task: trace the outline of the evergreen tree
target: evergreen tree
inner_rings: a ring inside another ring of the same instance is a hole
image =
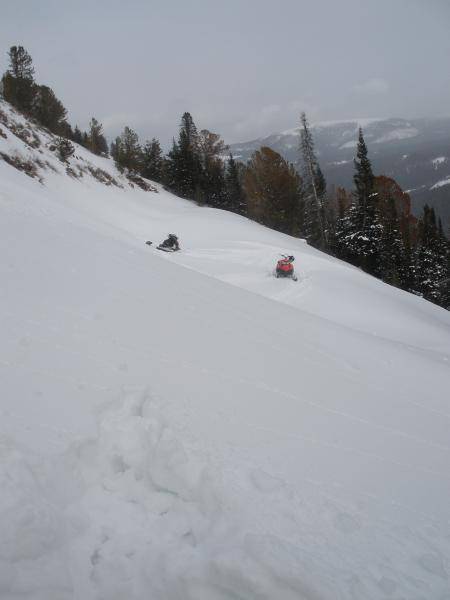
[[[199,151],[199,139],[197,129],[190,113],[185,112],[181,120],[179,138],[177,143],[174,142],[172,149],[169,153],[169,159],[170,185],[174,192],[183,197],[196,199],[197,201],[201,201],[201,184],[202,170]]]
[[[402,266],[404,263],[404,250],[402,237],[394,198],[390,197],[387,201],[388,205],[383,216],[382,233],[380,242],[379,261],[380,261],[379,272],[380,277],[386,282],[399,287],[402,285]]]
[[[356,206],[354,202],[347,206],[341,201],[339,205],[339,210],[336,225],[335,239],[336,249],[336,256],[348,262],[354,263],[355,259],[354,248],[353,249],[355,234],[356,210]]]
[[[368,157],[368,152],[363,135],[362,128],[359,128],[357,151],[357,155],[354,161],[355,167],[354,183],[355,185],[358,210],[357,223],[358,228],[362,231],[366,231],[370,226],[374,220],[375,216],[375,208],[376,204],[374,196],[374,177],[370,161]]]
[[[373,275],[379,275],[380,247],[382,232],[382,228],[377,204],[378,194],[374,189],[375,180],[361,128],[359,128],[357,155],[355,161],[355,173],[354,177],[355,189],[355,209],[352,214],[352,224],[353,234],[349,250],[355,263]]]
[[[21,46],[12,46],[8,52],[10,63],[9,71],[14,78],[19,79],[33,79],[34,73],[34,68],[32,64],[32,59],[28,52]]]
[[[44,85],[37,85],[35,91],[31,111],[32,116],[43,126],[47,128],[54,133],[60,134],[67,133],[68,125],[66,121],[67,112],[61,101],[57,98],[52,89]]]
[[[399,268],[399,272],[401,287],[405,290],[412,292],[414,291],[416,278],[415,265],[412,241],[411,240],[411,228],[408,226],[402,230],[403,248],[402,259]]]
[[[120,142],[120,138],[118,135],[112,143],[111,141],[110,150],[110,154],[117,166],[119,159],[119,152],[120,146],[121,140]]]
[[[159,141],[154,137],[151,142],[147,142],[142,153],[142,166],[141,175],[146,178],[156,182],[163,182],[163,170],[164,162],[162,150]]]
[[[34,94],[34,69],[32,65],[32,59],[28,52],[21,46],[12,46],[8,52],[9,60],[9,69],[4,75],[2,79],[3,94],[4,98],[19,110],[27,114],[31,111]]]
[[[226,207],[233,212],[244,215],[247,211],[245,194],[242,185],[242,174],[238,164],[235,160],[232,154],[230,154],[227,164],[225,176],[226,194],[227,200]]]
[[[325,248],[326,244],[326,238],[325,225],[323,221],[324,215],[324,210],[323,203],[325,194],[326,186],[325,180],[319,167],[315,152],[313,138],[307,120],[306,115],[303,111],[301,114],[300,145],[300,149],[303,165],[304,207],[304,225],[305,229],[304,233],[308,243],[319,248]]]
[[[103,134],[103,126],[93,117],[90,122],[88,138],[88,147],[94,154],[101,155],[108,155],[108,145],[104,135]]]
[[[450,243],[444,232],[441,219],[439,217],[438,224],[438,260],[440,268],[438,290],[439,305],[449,310],[450,310]]]
[[[442,304],[446,302],[446,288],[449,275],[448,268],[448,243],[446,239],[441,236],[436,220],[435,211],[427,205],[425,205],[422,216],[419,220],[417,246],[414,255],[414,262],[416,278],[415,285],[415,291],[427,299],[438,304]]]
[[[115,161],[118,168],[122,170],[126,169],[132,172],[140,172],[142,165],[142,152],[137,133],[127,126],[126,126],[120,137],[116,138],[116,142],[111,149],[111,153]]]
[[[73,141],[77,143],[78,144],[82,145],[83,138],[82,137],[82,133],[76,124],[74,131],[73,132]]]

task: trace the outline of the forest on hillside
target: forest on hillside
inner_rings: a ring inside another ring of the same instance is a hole
[[[198,129],[191,114],[184,112],[170,151],[165,154],[157,138],[141,142],[138,133],[128,126],[109,145],[100,121],[92,116],[87,132],[67,120],[67,110],[50,87],[35,81],[32,56],[21,46],[12,46],[8,52],[9,67],[1,79],[1,93],[4,99],[25,115],[57,136],[57,147],[61,160],[68,161],[75,150],[73,142],[81,145],[98,155],[111,157],[121,171],[160,183],[173,193],[202,205],[230,211],[247,217],[275,230],[304,239],[312,246],[358,267],[389,284],[420,296],[450,310],[450,244],[439,217],[427,204],[418,219],[411,214],[411,200],[394,179],[373,171],[363,129],[359,128],[354,166],[353,189],[336,187],[325,180],[315,150],[313,136],[304,112],[300,117],[299,157],[302,167],[300,171],[270,147],[260,147],[245,165],[234,159],[220,135],[205,129]]]

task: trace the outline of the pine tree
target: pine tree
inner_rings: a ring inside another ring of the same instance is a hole
[[[386,282],[399,287],[402,285],[402,266],[404,263],[404,247],[394,198],[390,197],[387,201],[387,206],[383,216],[382,233],[380,241],[379,266],[379,276]]]
[[[232,154],[230,154],[226,169],[225,179],[227,203],[226,207],[233,212],[244,215],[247,211],[245,194],[242,185],[242,177],[241,170],[238,163],[235,160]]]
[[[407,227],[402,230],[403,250],[402,259],[399,268],[399,275],[402,289],[410,292],[414,292],[416,279],[415,265],[413,247],[411,236],[411,227]]]
[[[103,128],[102,124],[98,122],[98,120],[93,117],[90,122],[88,138],[88,146],[91,151],[95,154],[100,155],[108,155],[108,145],[105,137],[103,134]]]
[[[350,249],[354,262],[373,275],[379,275],[380,247],[382,228],[377,203],[378,194],[374,189],[375,180],[361,128],[359,128],[357,155],[355,161],[355,173],[354,177],[355,189],[355,209],[352,215],[352,224],[353,234]]]
[[[117,166],[118,164],[119,158],[120,142],[121,144],[120,138],[119,136],[115,138],[115,139],[110,145],[110,155],[113,159],[115,162]]]
[[[436,220],[435,211],[426,204],[418,224],[418,236],[417,245],[413,257],[416,277],[415,286],[415,291],[427,299],[437,304],[442,304],[446,302],[446,286],[449,275],[448,268],[448,243],[446,239],[441,236]]]
[[[168,157],[170,164],[168,165],[170,185],[174,192],[182,197],[201,200],[201,184],[202,170],[199,151],[199,138],[197,129],[190,113],[185,112],[181,120],[179,138],[177,143],[174,142]]]
[[[32,59],[28,52],[21,46],[12,46],[8,52],[9,60],[9,69],[4,75],[2,79],[3,94],[4,98],[19,110],[27,114],[31,111],[34,94],[34,69],[32,65]]]
[[[35,86],[35,91],[31,109],[31,114],[42,126],[47,128],[54,133],[60,134],[67,133],[68,125],[66,121],[67,112],[61,101],[58,99],[52,89],[44,85]]]
[[[356,196],[358,204],[358,226],[361,231],[366,231],[368,226],[374,221],[375,215],[374,182],[374,177],[370,161],[368,157],[368,152],[363,135],[362,128],[359,128],[357,151],[357,156],[354,162],[356,171],[354,176],[354,180],[356,191]]]
[[[78,125],[76,125],[74,130],[73,133],[73,138],[72,138],[75,143],[82,145],[82,134],[81,130],[78,127]]]
[[[346,212],[350,204],[349,196],[344,188],[338,187],[329,198],[327,205],[326,215],[327,235],[327,251],[331,254],[338,257],[343,258],[342,251],[343,234],[345,227],[344,221]]]
[[[8,52],[10,63],[9,71],[14,78],[21,79],[33,79],[34,73],[34,68],[32,64],[32,59],[28,52],[21,46],[12,46]]]
[[[339,209],[336,224],[335,240],[336,250],[336,256],[355,265],[354,241],[355,235],[356,210],[356,206],[354,202],[347,206],[345,206],[342,200],[339,204]]]
[[[159,141],[154,137],[151,142],[147,142],[142,153],[142,166],[141,175],[146,178],[158,182],[163,182],[163,170],[164,162],[162,150]]]
[[[304,207],[304,225],[305,229],[304,233],[308,243],[319,248],[325,248],[326,244],[325,225],[323,221],[324,215],[324,210],[323,203],[326,187],[325,180],[318,164],[315,152],[313,138],[307,120],[306,115],[303,111],[301,114],[300,145],[300,149],[303,165]]]
[[[439,298],[439,305],[449,310],[450,310],[450,243],[444,232],[441,218],[438,219],[438,259],[440,267],[440,271],[438,288]]]
[[[127,126],[126,126],[120,137],[116,138],[116,143],[112,145],[111,152],[117,166],[121,170],[126,169],[131,172],[140,172],[142,165],[142,152],[137,133]]]

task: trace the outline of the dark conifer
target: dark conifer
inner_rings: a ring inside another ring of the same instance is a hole
[[[4,98],[19,110],[27,114],[31,111],[34,94],[34,69],[32,65],[32,59],[28,52],[21,46],[12,46],[8,52],[9,60],[9,69],[4,75],[2,79],[3,94]]]
[[[151,142],[147,142],[142,152],[142,166],[141,175],[146,178],[158,182],[163,182],[163,168],[164,162],[162,150],[159,141],[154,137]]]
[[[99,123],[97,119],[93,117],[90,122],[88,138],[88,146],[90,150],[94,153],[98,155],[108,155],[108,145],[105,137],[103,134],[103,127],[101,123]]]
[[[115,145],[112,149],[113,156],[117,166],[121,170],[126,169],[131,172],[135,173],[141,171],[142,163],[142,152],[137,133],[127,126],[126,126],[120,137],[116,139]]]
[[[441,238],[436,220],[435,211],[427,205],[425,205],[422,216],[419,220],[418,229],[418,237],[416,249],[413,257],[416,277],[415,286],[415,291],[427,299],[439,304],[444,300],[445,292],[445,283],[448,278],[448,265],[447,242]]]
[[[54,133],[62,135],[68,132],[66,119],[67,111],[61,102],[56,96],[52,89],[44,85],[36,85],[31,111],[32,116],[43,126],[47,128]]]
[[[226,192],[227,204],[226,206],[229,210],[238,214],[246,214],[247,210],[246,207],[246,200],[242,184],[242,174],[238,164],[235,160],[232,154],[230,154],[227,163],[225,178]]]
[[[190,113],[186,112],[182,115],[178,143],[174,144],[172,150],[169,154],[169,160],[173,163],[170,168],[173,190],[179,195],[186,198],[201,200],[201,179],[202,171],[199,152],[199,142],[197,129]]]
[[[72,138],[74,142],[81,145],[82,143],[82,133],[76,124],[74,131],[73,132],[73,136]]]
[[[355,189],[355,208],[352,215],[351,227],[353,231],[350,250],[354,262],[373,275],[379,275],[380,246],[382,233],[382,227],[378,207],[378,194],[374,188],[374,177],[361,127],[359,129],[357,155],[355,161],[355,173],[354,177]]]

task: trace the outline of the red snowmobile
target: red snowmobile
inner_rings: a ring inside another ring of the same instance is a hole
[[[293,263],[295,259],[293,255],[281,255],[283,258],[277,261],[276,270],[276,278],[284,277],[288,277],[297,282],[297,278],[294,272],[294,268]]]

